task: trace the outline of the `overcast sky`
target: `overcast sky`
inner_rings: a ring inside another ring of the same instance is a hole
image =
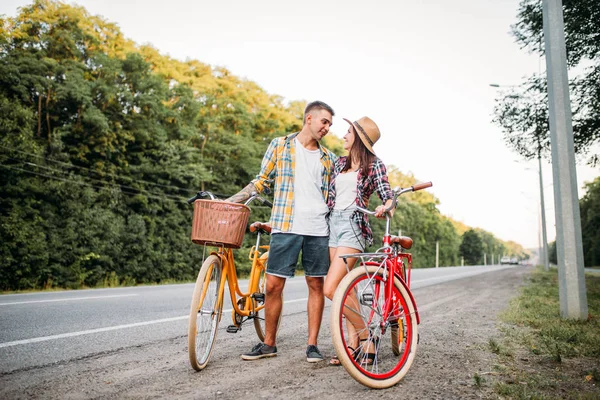
[[[525,162],[504,145],[501,129],[491,124],[494,100],[498,92],[488,84],[514,85],[520,83],[522,77],[545,69],[545,61],[521,51],[509,33],[517,12],[518,0],[396,0],[346,1],[308,0],[294,2],[278,0],[169,0],[80,0],[75,3],[118,24],[125,36],[139,43],[150,43],[163,53],[178,59],[192,58],[216,66],[225,66],[235,75],[257,82],[267,92],[283,96],[287,100],[322,100],[330,104],[336,112],[331,133],[342,136],[348,128],[343,118],[354,120],[367,115],[379,125],[383,137],[375,146],[375,151],[387,165],[394,165],[403,172],[412,172],[419,181],[433,181],[432,193],[439,198],[441,212],[470,226],[483,228],[503,240],[513,240],[528,248],[539,246],[539,185],[536,162]],[[545,195],[549,242],[555,239],[552,175],[550,163],[544,163]],[[579,198],[583,195],[582,185],[600,174],[599,170],[578,164]],[[2,0],[0,14],[15,15],[18,7],[31,3],[23,0]]]

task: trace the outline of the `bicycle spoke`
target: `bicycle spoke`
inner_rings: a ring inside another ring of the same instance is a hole
[[[353,377],[367,386],[380,388],[392,386],[403,377],[412,362],[416,348],[416,315],[410,298],[397,277],[388,283],[389,276],[383,273],[378,265],[355,268],[348,276],[343,279],[332,303],[332,333],[337,354],[344,366]],[[387,299],[385,284],[392,285],[392,297]],[[348,350],[348,346],[356,349],[356,351]]]

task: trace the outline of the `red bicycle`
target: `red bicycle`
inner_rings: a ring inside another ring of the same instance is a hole
[[[395,188],[393,202],[386,210],[386,226],[383,238],[383,247],[372,253],[359,253],[341,256],[345,261],[349,258],[358,258],[356,267],[346,275],[337,288],[332,301],[331,312],[331,329],[335,350],[341,363],[349,374],[360,383],[371,388],[387,388],[396,384],[405,376],[415,357],[418,340],[417,326],[420,322],[417,306],[410,290],[411,254],[406,252],[412,247],[412,239],[405,236],[390,236],[390,211],[396,207],[398,197],[405,193],[421,190],[432,186],[431,181],[404,189]],[[376,213],[359,207],[359,211],[372,215]]]

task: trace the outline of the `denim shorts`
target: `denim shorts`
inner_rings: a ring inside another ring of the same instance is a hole
[[[329,247],[333,248],[342,247],[349,247],[360,251],[364,251],[366,242],[358,225],[352,218],[355,209],[348,210],[333,210],[330,215],[329,220],[330,235],[329,238]]]
[[[294,276],[297,263],[300,253],[302,254],[302,265],[304,270],[305,276],[314,277],[325,277],[328,272],[330,263],[329,261],[328,236],[311,236],[286,233],[274,233],[271,237],[268,262],[267,263],[267,273],[273,275],[285,278]]]

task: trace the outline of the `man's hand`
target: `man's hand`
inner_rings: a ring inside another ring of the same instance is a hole
[[[253,183],[250,183],[240,191],[234,195],[224,200],[226,201],[236,203],[243,203],[249,199],[252,194],[252,193],[257,192],[257,190]]]

